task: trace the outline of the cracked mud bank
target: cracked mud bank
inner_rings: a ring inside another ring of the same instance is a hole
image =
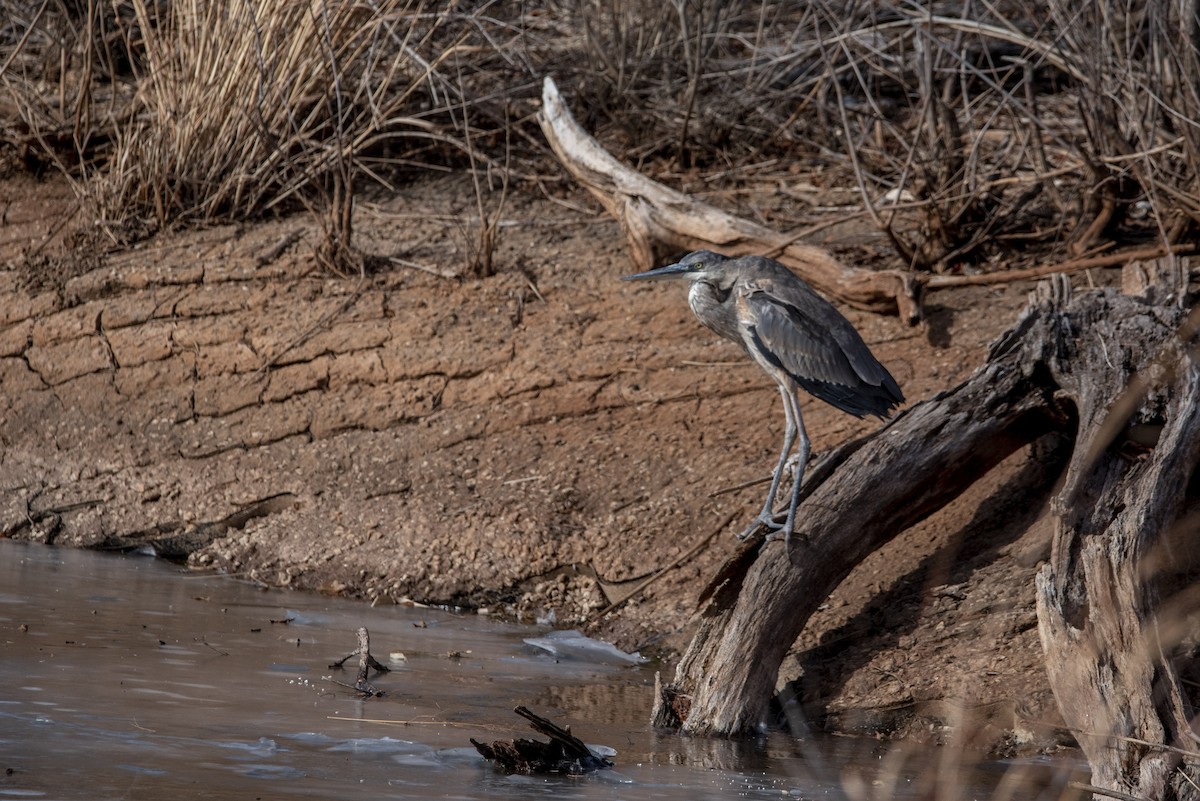
[[[162,553],[264,582],[388,602],[406,600],[488,608],[529,618],[553,611],[561,627],[579,625],[622,646],[669,654],[685,644],[697,594],[735,545],[733,536],[760,505],[763,486],[720,492],[768,475],[784,423],[774,384],[734,349],[695,324],[679,287],[628,285],[615,280],[629,268],[621,236],[608,219],[538,197],[520,199],[507,210],[493,278],[460,281],[401,266],[346,280],[322,274],[312,260],[313,224],[303,216],[247,227],[229,226],[162,236],[94,263],[28,258],[55,219],[46,209],[71,202],[65,187],[15,179],[0,242],[0,536],[118,550],[150,545]],[[1001,704],[1044,691],[1035,632],[1025,622],[1032,607],[1032,564],[1017,553],[1029,500],[1020,496],[1020,478],[1032,457],[1019,453],[993,481],[889,546],[850,577],[796,645],[812,701],[832,710],[927,704],[966,691],[971,702]],[[910,329],[894,318],[847,313],[914,401],[963,379],[1024,301],[1024,287],[933,298],[927,328]],[[360,247],[441,271],[458,269],[466,243],[461,219],[470,197],[462,183],[442,179],[359,208]],[[803,407],[817,452],[872,427],[810,399]],[[609,615],[595,614],[711,536],[708,544]],[[973,638],[949,638],[975,625]],[[982,613],[996,625],[975,626]]]

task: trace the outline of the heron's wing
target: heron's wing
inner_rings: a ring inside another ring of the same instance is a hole
[[[774,287],[748,282],[739,299],[743,320],[767,356],[794,377],[846,386],[870,385],[879,386],[890,378],[848,321],[826,301],[811,291],[803,292],[789,286],[788,297],[780,297]]]

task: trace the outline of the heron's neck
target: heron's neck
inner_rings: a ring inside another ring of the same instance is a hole
[[[737,328],[737,321],[733,305],[732,288],[723,289],[716,285],[703,281],[696,281],[690,287],[688,297],[689,305],[700,322],[717,334],[741,344],[742,340]]]

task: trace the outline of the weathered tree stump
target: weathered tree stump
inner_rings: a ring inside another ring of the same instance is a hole
[[[1127,312],[1123,298],[1099,296],[1068,321],[1080,335],[1062,338],[1046,360],[1051,378],[1076,407],[1079,433],[1062,490],[1051,503],[1056,525],[1051,559],[1037,575],[1039,629],[1050,681],[1063,716],[1090,762],[1095,786],[1141,798],[1200,798],[1200,743],[1193,724],[1195,689],[1186,690],[1179,673],[1195,663],[1196,615],[1200,598],[1194,586],[1200,530],[1196,504],[1196,466],[1200,456],[1200,369],[1197,365],[1194,320],[1188,320],[1174,337],[1181,316],[1177,309],[1160,306]],[[1114,423],[1132,426],[1133,445],[1146,451],[1132,455],[1113,446]]]
[[[805,484],[800,526],[787,553],[781,540],[748,544],[721,572],[706,596],[698,631],[669,683],[659,691],[652,723],[693,733],[727,735],[752,732],[763,726],[781,661],[819,604],[865,556],[950,501],[1013,451],[1052,432],[1074,434],[1073,454],[1064,485],[1052,504],[1057,526],[1052,557],[1038,576],[1038,613],[1050,681],[1063,714],[1092,764],[1095,785],[1140,797],[1197,798],[1200,746],[1190,727],[1191,709],[1179,662],[1193,660],[1186,644],[1195,635],[1185,616],[1200,611],[1200,593],[1186,588],[1196,565],[1183,557],[1196,549],[1197,516],[1186,517],[1196,492],[1195,466],[1200,455],[1200,371],[1195,360],[1194,329],[1180,326],[1185,314],[1178,306],[1128,297],[1110,290],[1086,292],[1072,299],[1068,280],[1061,276],[1040,286],[1017,324],[992,345],[987,361],[966,383],[905,410],[877,433],[837,449],[812,471]]]

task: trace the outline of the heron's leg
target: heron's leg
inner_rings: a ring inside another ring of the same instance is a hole
[[[793,405],[792,413],[794,417],[799,441],[794,468],[793,485],[786,520],[783,527],[786,548],[790,543],[790,537],[794,529],[795,519],[803,477],[811,451],[811,443],[807,434],[803,421],[798,397],[792,392],[790,400]]]
[[[745,540],[758,526],[764,526],[773,532],[780,530],[780,525],[774,522],[772,511],[775,499],[789,455],[796,440],[797,428],[790,391],[781,385],[780,389],[783,400],[786,424],[783,445],[780,456],[772,477],[771,485],[762,509],[756,519],[737,538]]]

